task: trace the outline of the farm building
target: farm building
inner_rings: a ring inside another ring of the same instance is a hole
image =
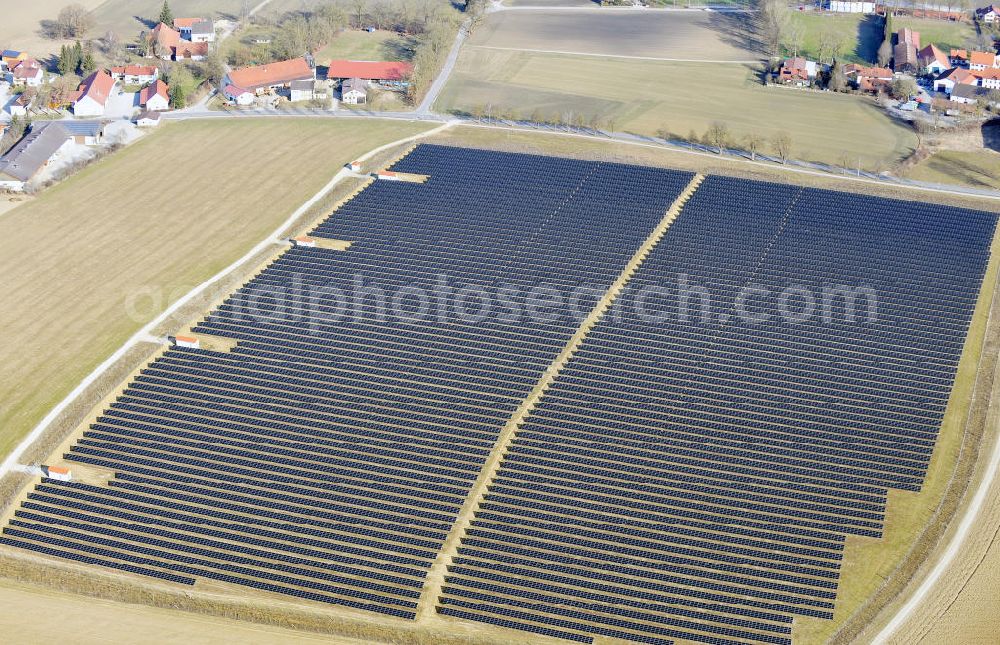
[[[164,23],[161,22],[149,32],[148,36],[149,44],[149,56],[159,58],[163,60],[170,60],[174,54],[174,50],[181,39],[180,33]]]
[[[43,84],[44,76],[44,69],[41,63],[35,59],[31,58],[26,58],[15,63],[11,66],[8,75],[10,84],[14,87],[38,87]]]
[[[243,106],[247,106],[252,104],[254,100],[254,94],[246,89],[230,84],[225,86],[223,93],[227,100],[237,105]]]
[[[299,58],[257,66],[247,67],[228,72],[224,80],[224,84],[243,89],[258,95],[272,92],[279,89],[289,88],[292,82],[306,80],[315,80],[315,69],[311,67],[305,58]]]
[[[964,68],[959,67],[948,70],[939,76],[934,82],[934,87],[935,91],[942,91],[950,95],[956,85],[976,85],[978,80],[975,74]]]
[[[317,81],[313,80],[296,80],[289,83],[289,97],[292,102],[307,101],[325,96],[326,92],[318,90]]]
[[[103,116],[108,99],[117,83],[106,71],[100,70],[94,72],[83,81],[76,92],[71,96],[70,101],[74,114],[78,116]]]
[[[870,14],[875,12],[876,3],[873,1],[833,0],[826,0],[824,3],[825,10],[837,13],[859,13]]]
[[[975,104],[981,100],[987,100],[991,90],[986,88],[973,85],[956,85],[949,96],[952,102],[963,104]]]
[[[346,79],[358,78],[369,83],[398,88],[407,86],[409,77],[413,70],[412,64],[404,62],[382,62],[364,61],[332,60],[328,66],[327,78],[342,81]]]
[[[929,74],[940,74],[951,68],[949,57],[932,43],[918,52],[918,61],[923,72]]]
[[[144,128],[155,127],[161,122],[161,112],[144,110],[137,115],[135,119],[135,122],[138,127]]]
[[[15,191],[23,191],[26,185],[40,173],[47,165],[60,156],[63,152],[74,144],[72,135],[59,122],[43,122],[32,126],[30,131],[4,155],[0,159],[0,188]]]
[[[98,145],[103,141],[104,127],[104,123],[96,121],[68,120],[59,122],[60,127],[62,127],[73,141],[78,144],[91,146]]]
[[[159,78],[159,69],[153,65],[126,65],[120,66],[112,67],[110,71],[112,77],[121,82],[128,85],[143,85],[152,83]]]
[[[893,48],[893,70],[898,73],[913,73],[917,72],[920,66],[917,53],[921,49],[919,32],[916,32],[909,28],[901,28],[896,35],[896,43]]]
[[[169,109],[169,86],[161,80],[156,80],[154,83],[142,89],[139,94],[139,102],[141,107],[148,111],[160,111]]]
[[[204,60],[207,56],[209,51],[209,44],[206,42],[193,42],[181,40],[174,48],[173,58],[177,61],[187,60],[196,61]]]
[[[341,86],[341,102],[353,105],[361,104],[365,104],[367,100],[366,82],[358,78],[350,78],[342,81]]]

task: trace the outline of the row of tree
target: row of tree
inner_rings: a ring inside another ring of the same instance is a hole
[[[82,46],[79,40],[73,45],[63,45],[60,50],[57,62],[57,67],[60,74],[64,76],[75,74],[82,76],[87,76],[97,69],[97,63],[93,54],[92,45],[88,42],[87,46]]]

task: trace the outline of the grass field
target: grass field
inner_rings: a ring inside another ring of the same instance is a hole
[[[975,27],[969,22],[960,23],[950,21],[902,16],[895,16],[893,20],[893,26],[896,30],[907,27],[919,32],[921,36],[921,44],[925,46],[932,43],[945,50],[945,54],[949,48],[963,48],[974,44],[976,37]]]
[[[412,52],[412,48],[415,44],[405,37],[391,31],[382,30],[371,33],[359,30],[345,30],[337,35],[327,46],[315,54],[318,65],[325,65],[332,59],[365,60],[407,60]]]
[[[341,165],[378,145],[427,129],[424,125],[393,122],[290,120],[253,120],[176,123],[91,167],[0,217],[0,269],[6,277],[0,289],[0,301],[8,304],[0,314],[0,362],[5,366],[0,378],[0,453],[6,454],[57,401],[149,319],[193,287],[244,254],[330,179]]]
[[[802,26],[804,31],[803,47],[800,54],[808,58],[816,59],[820,57],[820,41],[822,34],[832,32],[836,35],[837,42],[852,43],[845,50],[844,62],[872,63],[876,60],[878,48],[882,39],[882,29],[881,20],[873,16],[866,16],[858,14],[807,13],[797,12],[792,14],[792,20]]]
[[[706,60],[733,60],[744,61],[761,59],[762,55],[754,40],[745,33],[745,18],[737,14],[682,12],[590,12],[576,13],[532,11],[528,12],[504,12],[491,15],[474,33],[468,44],[474,46],[518,50],[528,49],[626,56]]]
[[[93,12],[98,25],[94,31],[94,35],[102,35],[109,30],[115,31],[124,41],[130,42],[136,38],[141,31],[146,30],[155,25],[163,4],[162,0],[107,0]],[[169,4],[174,17],[210,17],[217,18],[238,16],[242,6],[242,0],[173,0]]]
[[[917,137],[908,129],[891,121],[869,100],[860,97],[760,86],[751,67],[735,64],[720,65],[595,58],[467,48],[460,57],[453,76],[436,104],[438,110],[470,112],[487,105],[528,118],[540,115],[546,118],[572,113],[600,119],[605,125],[613,118],[615,130],[651,135],[666,131],[683,137],[693,130],[699,136],[715,121],[725,122],[738,141],[753,131],[769,138],[780,131],[788,132],[793,142],[793,157],[840,164],[844,151],[861,151],[862,164],[891,163],[912,153]]]
[[[905,173],[906,178],[939,183],[955,183],[972,187],[1000,189],[1000,153],[990,150],[978,151],[944,151],[936,153],[921,162]]]

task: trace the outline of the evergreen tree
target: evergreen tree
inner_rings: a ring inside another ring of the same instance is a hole
[[[68,47],[64,43],[61,47],[57,64],[57,67],[61,75],[65,76],[66,75],[72,73],[75,66],[72,66]]]
[[[159,22],[166,24],[169,26],[173,26],[173,17],[172,12],[166,0],[164,1],[159,17]]]
[[[176,109],[181,109],[186,107],[186,93],[182,84],[178,84],[171,86],[170,92],[172,105]]]
[[[83,49],[80,41],[76,41],[76,42],[72,49],[73,51],[73,64],[74,62],[73,70],[77,73],[83,74],[82,66],[83,58]]]
[[[86,76],[90,74],[96,70],[97,66],[90,43],[88,43],[80,64],[81,71],[81,75]]]

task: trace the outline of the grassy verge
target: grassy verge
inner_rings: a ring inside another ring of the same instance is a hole
[[[5,276],[0,298],[9,305],[0,314],[0,357],[5,367],[0,376],[0,429],[0,452],[5,454],[78,382],[144,324],[193,287],[237,259],[325,184],[341,165],[375,146],[428,129],[426,125],[392,122],[245,119],[236,121],[194,121],[170,125],[148,138],[92,166],[0,218],[0,268]]]
[[[905,172],[907,178],[936,183],[950,183],[979,188],[1000,189],[1000,153],[990,150],[980,150],[976,151],[943,151],[935,153]]]
[[[922,45],[934,44],[948,53],[949,48],[964,48],[974,44],[976,37],[975,27],[969,22],[962,23],[943,20],[902,16],[893,16],[893,29],[910,28],[920,33]]]

